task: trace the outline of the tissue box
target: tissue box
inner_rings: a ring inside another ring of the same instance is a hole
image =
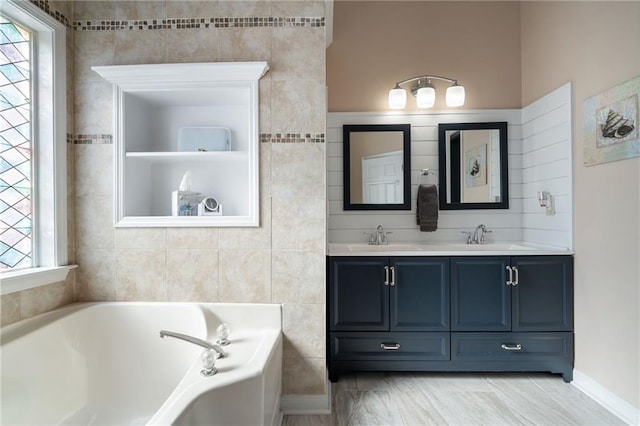
[[[219,127],[181,127],[178,132],[177,150],[190,152],[205,151],[231,151],[231,134],[229,128]]]
[[[202,193],[190,191],[172,191],[171,208],[172,216],[198,216],[198,205],[203,199]]]

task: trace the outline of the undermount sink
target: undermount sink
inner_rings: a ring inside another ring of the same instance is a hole
[[[502,243],[489,243],[485,244],[448,244],[442,245],[451,250],[478,251],[520,251],[535,250],[535,248],[516,244]]]
[[[413,251],[417,251],[423,249],[417,245],[403,244],[393,244],[379,245],[357,244],[350,244],[348,249],[352,251],[363,252],[390,252]]]

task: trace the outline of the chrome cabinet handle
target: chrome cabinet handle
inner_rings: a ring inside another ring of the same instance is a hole
[[[395,267],[393,266],[389,269],[391,269],[391,279],[390,283],[391,287],[394,287],[396,283],[395,282]]]
[[[385,278],[384,285],[387,286],[389,285],[389,267],[387,266],[384,267],[385,271]]]
[[[513,287],[514,286],[517,286],[519,283],[519,272],[517,267],[515,266],[511,268],[515,271],[515,282],[512,282]]]
[[[509,278],[507,282],[506,283],[509,287],[509,285],[513,285],[513,271],[511,266],[506,266],[506,268],[509,272]]]
[[[501,347],[503,350],[512,351],[518,351],[522,350],[522,345],[520,344],[510,345],[512,344],[502,344]]]
[[[389,344],[385,343],[381,343],[380,347],[384,350],[398,350],[400,349],[400,345],[399,343]]]

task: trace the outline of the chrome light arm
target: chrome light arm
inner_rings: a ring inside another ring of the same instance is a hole
[[[217,344],[208,342],[204,340],[191,336],[179,333],[164,330],[160,330],[160,338],[171,337],[191,343],[205,348],[214,350],[218,354],[220,358],[226,357],[227,355],[225,351]]]

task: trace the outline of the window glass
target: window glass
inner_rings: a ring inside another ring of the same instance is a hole
[[[31,267],[33,247],[32,238],[32,180],[31,65],[31,36],[28,30],[0,16],[0,200],[0,270]]]

